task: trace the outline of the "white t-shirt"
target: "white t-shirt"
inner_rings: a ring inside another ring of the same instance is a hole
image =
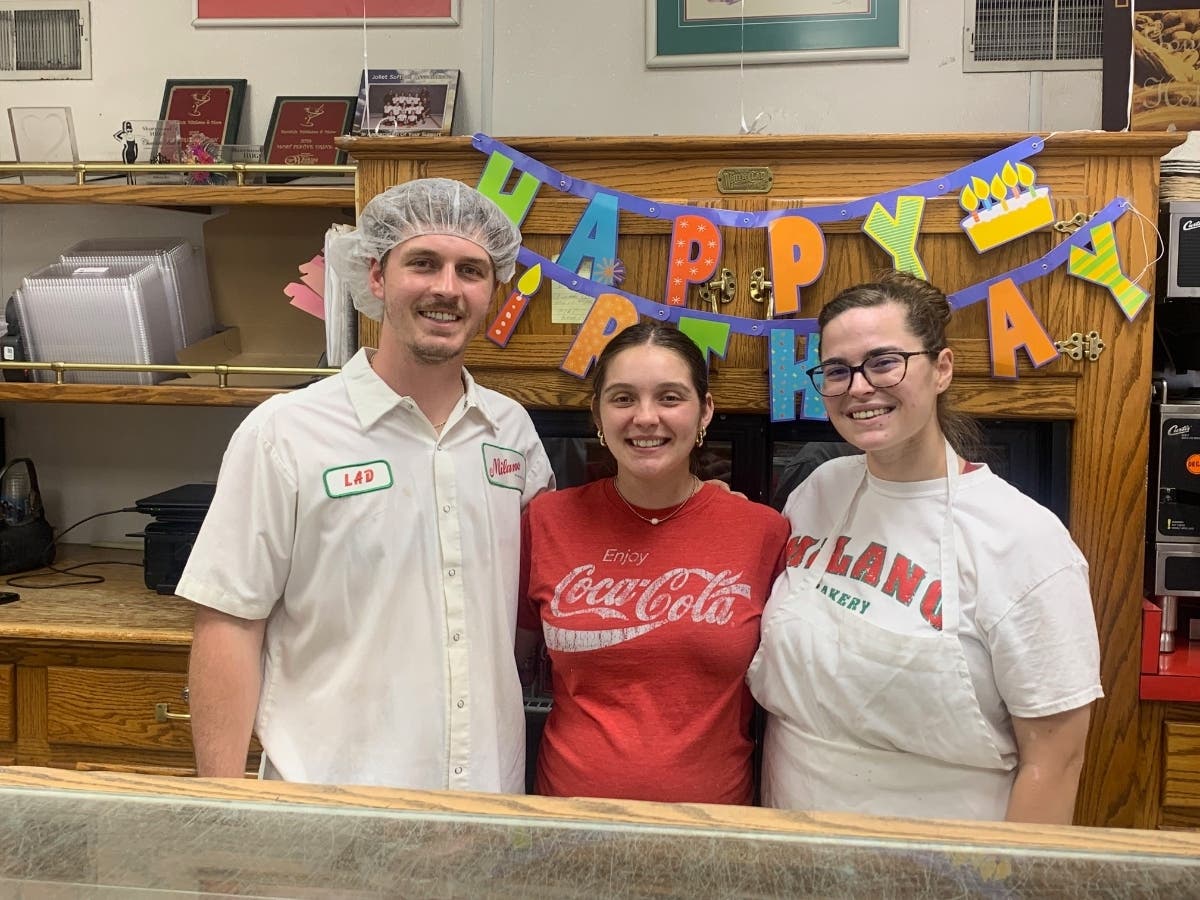
[[[337,375],[299,391],[272,398],[252,411],[233,436],[224,457],[213,503],[177,588],[178,595],[243,619],[268,618],[256,731],[274,773],[289,781],[524,792],[524,722],[521,690],[513,656],[522,508],[538,492],[554,485],[550,465],[527,412],[513,400],[476,385],[464,369],[465,394],[439,437],[414,402],[393,392],[371,369],[366,351],[358,352]]]
[[[1103,695],[1099,679],[1099,649],[1086,562],[1057,517],[982,466],[961,475],[952,517],[958,558],[960,607],[959,636],[978,700],[997,747],[1007,764],[1015,763],[1017,749],[1010,716],[1043,717],[1082,706]],[[946,479],[908,483],[886,482],[868,474],[865,487],[837,543],[824,580],[823,602],[834,602],[869,619],[874,625],[899,633],[917,633],[940,627],[940,538],[945,508]],[[784,511],[792,526],[788,565],[773,589],[772,603],[791,594],[803,565],[810,565],[862,475],[864,456],[827,461],[791,494]],[[762,652],[770,652],[766,634]]]

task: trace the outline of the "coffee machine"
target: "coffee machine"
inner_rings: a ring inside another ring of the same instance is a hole
[[[1151,406],[1150,489],[1147,527],[1146,590],[1160,601],[1163,611],[1160,651],[1169,653],[1174,647],[1178,622],[1180,598],[1200,598],[1200,383],[1195,392],[1177,383],[1175,389],[1180,395],[1173,398],[1170,383],[1165,377],[1156,381],[1154,401]]]

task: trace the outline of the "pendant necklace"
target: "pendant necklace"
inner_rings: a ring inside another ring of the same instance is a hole
[[[680,512],[688,503],[699,489],[701,485],[700,480],[693,475],[691,490],[682,502],[666,515],[661,517],[648,517],[640,513],[622,494],[615,478],[612,483],[618,496],[630,511],[638,518],[654,526],[664,523]]]

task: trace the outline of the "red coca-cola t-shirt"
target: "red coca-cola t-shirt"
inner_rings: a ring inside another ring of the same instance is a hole
[[[608,479],[577,488],[543,494],[532,500],[522,520],[521,627],[543,631],[553,668],[553,708],[547,721],[538,758],[536,791],[545,795],[603,797],[677,802],[750,803],[753,795],[750,724],[753,702],[743,677],[758,645],[760,618],[789,535],[787,520],[771,509],[705,484],[678,514],[655,526],[633,515]],[[640,510],[647,518],[664,511]]]

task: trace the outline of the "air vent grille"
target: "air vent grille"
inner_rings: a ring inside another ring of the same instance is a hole
[[[69,1],[39,4],[26,0],[15,2],[0,1],[0,79],[62,79],[91,77],[89,3]]]

